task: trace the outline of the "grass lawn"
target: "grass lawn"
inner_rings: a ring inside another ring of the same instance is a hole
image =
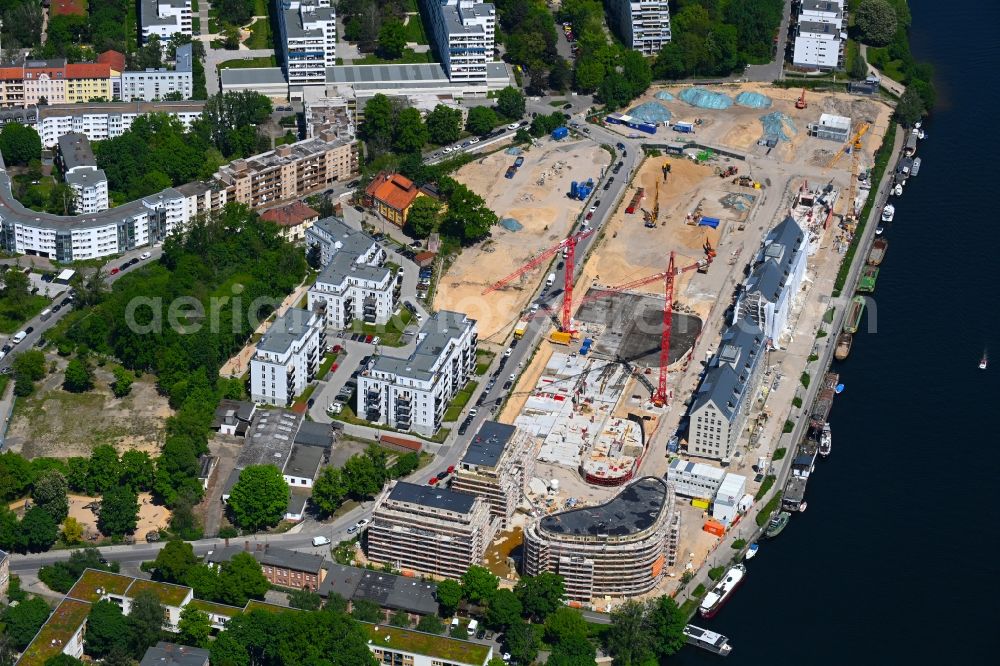
[[[782,494],[779,490],[772,498],[761,510],[756,517],[756,522],[759,527],[762,527],[768,523],[771,518],[771,515],[779,508],[782,497]]]
[[[294,402],[293,409],[295,405],[296,406],[301,406],[306,405],[308,401],[317,387],[317,383],[312,383],[307,387],[299,397]]]
[[[405,28],[406,39],[407,43],[415,43],[423,45],[429,44],[428,38],[424,29],[420,15],[419,14],[409,16]]]
[[[245,59],[240,58],[226,61],[219,63],[218,69],[233,68],[263,68],[276,66],[276,58],[273,56]]]
[[[245,43],[249,49],[262,49],[273,48],[273,40],[271,36],[269,21],[266,17],[255,21],[251,27],[251,32],[250,36]]]
[[[867,47],[867,58],[868,62],[877,67],[887,76],[901,83],[905,83],[907,77],[903,70],[904,62],[901,60],[890,60],[888,53],[889,51],[888,47]]]
[[[432,52],[422,53],[417,53],[411,49],[407,48],[399,59],[391,60],[381,58],[374,54],[370,54],[360,59],[355,59],[353,64],[358,65],[383,64],[414,64],[433,63],[437,61]]]
[[[375,335],[381,338],[379,345],[397,347],[402,345],[402,335],[412,317],[412,312],[402,307],[398,314],[393,316],[387,324],[369,324],[356,320],[351,324],[350,333],[361,333],[367,335]]]
[[[469,382],[456,396],[452,401],[445,413],[443,419],[446,422],[455,422],[459,417],[463,408],[467,405],[473,393],[478,386],[477,382]]]
[[[0,297],[0,333],[10,334],[16,332],[24,323],[37,315],[50,303],[50,299],[39,295],[30,295],[24,305],[23,310],[14,311],[7,297]]]
[[[477,349],[476,357],[477,361],[475,371],[476,375],[484,375],[488,370],[495,356],[494,353],[481,349]]]
[[[427,437],[411,432],[400,431],[394,428],[383,425],[379,425],[371,423],[356,415],[351,404],[345,404],[341,412],[330,416],[335,420],[351,424],[376,428],[383,431],[400,433],[404,435],[437,443],[443,443],[451,431],[449,428],[442,428],[432,437]]]
[[[267,0],[254,0],[254,16],[268,16],[268,4]]]
[[[192,18],[192,24],[193,34],[197,36],[201,34],[200,19],[197,15]]]

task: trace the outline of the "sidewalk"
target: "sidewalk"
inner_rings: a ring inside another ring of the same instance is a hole
[[[860,44],[860,55],[865,61],[869,75],[874,75],[880,77],[880,85],[894,95],[901,97],[906,88],[904,85],[890,78],[868,62],[867,57],[867,46],[864,44]]]

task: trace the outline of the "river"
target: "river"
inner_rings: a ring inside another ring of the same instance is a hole
[[[1000,98],[1000,37],[1000,3],[910,0],[913,17],[912,49],[918,59],[934,64],[939,101],[917,154],[923,159],[919,176],[910,179],[887,234],[890,243],[875,293],[877,332],[856,335],[850,359],[835,366],[847,388],[835,401],[831,418],[834,445],[831,458],[820,462],[807,490],[808,512],[796,516],[779,538],[763,542],[743,585],[713,621],[694,622],[728,635],[734,650],[725,663],[709,653],[687,647],[669,663],[690,666],[713,663],[730,665],[957,664],[997,663],[991,647],[1000,589],[993,510],[1000,476],[999,436],[987,417],[1000,406],[1000,299],[994,290],[1000,250],[1000,224],[990,202],[999,188],[993,166],[1000,148],[1000,134],[992,125]],[[984,373],[976,366],[986,345],[995,353],[992,367]]]

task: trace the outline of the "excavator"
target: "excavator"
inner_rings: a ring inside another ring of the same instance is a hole
[[[671,164],[667,161],[665,161],[662,167],[663,181],[666,182],[669,175],[671,171]]]
[[[704,251],[709,263],[715,258],[717,253],[715,249],[712,245],[708,237],[706,235],[703,247]]]
[[[808,105],[806,101],[806,90],[804,87],[800,96],[795,103],[795,109],[806,109]]]

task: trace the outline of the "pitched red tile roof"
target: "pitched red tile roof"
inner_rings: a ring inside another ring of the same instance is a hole
[[[366,189],[366,193],[374,199],[384,203],[395,210],[406,210],[419,193],[411,180],[399,174],[379,174]]]
[[[261,218],[285,227],[294,226],[301,224],[310,219],[318,218],[319,213],[299,200],[286,205],[276,208],[270,209],[261,214]]]
[[[50,5],[50,11],[51,15],[70,15],[85,16],[85,4],[84,0],[51,0]]]
[[[422,445],[420,442],[390,435],[384,434],[380,434],[379,441],[384,444],[391,445],[418,452],[422,449]]]
[[[66,71],[65,75],[67,79],[91,79],[110,78],[110,66],[105,63],[75,63],[66,65]]]
[[[23,69],[20,67],[0,67],[0,80],[18,80],[23,79]]]
[[[125,72],[125,57],[122,53],[112,50],[108,50],[97,56],[97,63],[106,64],[113,70],[119,72]]]

